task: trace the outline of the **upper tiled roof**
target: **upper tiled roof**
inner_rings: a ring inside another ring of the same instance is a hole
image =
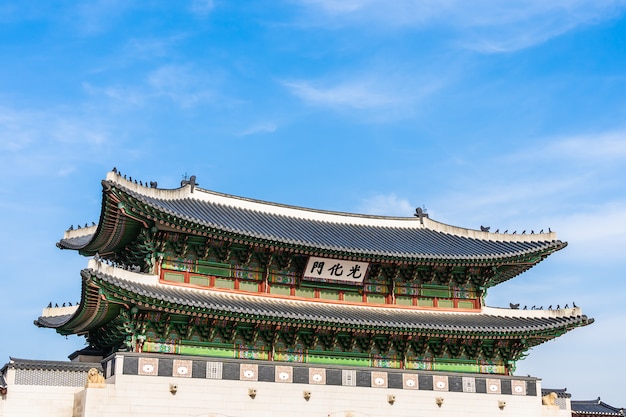
[[[560,249],[567,244],[557,240],[555,233],[529,234],[499,234],[449,226],[424,217],[386,217],[323,211],[269,203],[212,192],[195,187],[192,193],[190,185],[174,190],[166,190],[144,187],[123,179],[112,171],[104,182],[106,199],[107,189],[112,188],[134,200],[147,211],[162,213],[221,233],[253,239],[267,243],[374,257],[389,257],[399,259],[412,259],[478,261],[522,257],[540,253],[544,255]],[[58,243],[61,248],[84,249],[97,240],[98,233],[103,233],[100,227],[91,234],[78,237],[75,233],[69,233]]]
[[[371,328],[415,332],[421,331],[459,335],[479,333],[485,335],[512,335],[527,334],[529,338],[540,336],[543,342],[554,331],[566,330],[593,322],[582,314],[579,308],[547,312],[498,309],[488,309],[480,313],[442,312],[408,308],[376,307],[303,300],[296,300],[277,297],[189,288],[152,282],[150,276],[122,271],[126,278],[109,275],[117,268],[105,267],[109,273],[88,269],[82,271],[83,279],[107,292],[122,294],[129,298],[160,305],[164,302],[181,309],[188,307],[207,314],[242,316],[260,320],[289,321],[334,327]],[[45,327],[89,327],[84,323],[77,323],[84,319],[81,311],[87,303],[100,303],[99,291],[89,291],[95,299],[81,301],[81,308],[74,315],[64,318],[64,323],[59,320],[50,321],[50,317],[40,317],[36,324]],[[124,279],[133,276],[137,278]]]
[[[624,416],[625,414],[624,408],[617,408],[609,405],[601,401],[599,396],[596,400],[571,400],[571,405],[572,413],[574,416],[581,415],[615,416]]]

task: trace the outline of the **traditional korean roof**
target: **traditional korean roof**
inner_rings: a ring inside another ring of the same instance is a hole
[[[549,394],[553,392],[557,395],[557,398],[571,398],[571,393],[567,392],[567,388],[557,389],[546,388],[542,388],[542,396],[548,395]]]
[[[624,408],[619,408],[611,406],[601,401],[600,397],[593,400],[572,400],[571,402],[572,416],[586,416],[590,415],[605,416],[624,416],[625,414]]]
[[[4,368],[27,370],[70,371],[86,372],[91,368],[103,369],[99,363],[78,362],[62,361],[42,360],[23,359],[10,357],[9,363],[5,364]]]
[[[376,308],[364,305],[291,299],[270,295],[246,294],[215,290],[190,288],[158,283],[157,276],[135,273],[104,265],[97,267],[95,262],[91,260],[90,268],[82,270],[83,283],[82,298],[79,308],[72,314],[68,313],[56,316],[42,316],[36,322],[37,326],[55,328],[62,334],[85,332],[102,326],[118,314],[120,308],[136,304],[180,314],[201,315],[217,318],[233,318],[261,322],[290,323],[335,328],[346,328],[365,331],[370,330],[406,333],[441,334],[455,337],[476,336],[507,338],[525,337],[531,347],[558,336],[571,329],[593,323],[578,308],[546,311],[531,311],[485,308],[479,313],[461,312],[443,312],[422,309],[380,306]]]
[[[103,182],[103,200],[100,221],[97,226],[68,231],[57,245],[61,248],[78,250],[85,255],[105,255],[125,247],[135,239],[142,228],[174,231],[234,242],[243,242],[263,247],[273,247],[309,255],[325,256],[375,261],[380,260],[429,264],[442,263],[453,265],[505,265],[503,276],[495,279],[496,283],[511,278],[536,264],[552,253],[565,247],[566,243],[557,239],[555,233],[503,234],[450,226],[431,219],[419,209],[414,217],[390,217],[332,212],[278,204],[238,197],[205,190],[189,184],[177,189],[170,190],[147,187],[122,178],[117,172],[110,172]]]

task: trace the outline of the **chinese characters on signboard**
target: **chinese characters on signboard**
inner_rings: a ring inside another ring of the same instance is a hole
[[[315,280],[334,281],[343,283],[362,284],[369,264],[366,262],[358,262],[316,257],[310,257],[307,264],[304,274],[304,279]]]

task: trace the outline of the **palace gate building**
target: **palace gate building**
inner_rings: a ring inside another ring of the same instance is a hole
[[[593,322],[575,306],[553,310],[487,307],[485,296],[488,289],[517,277],[566,245],[553,233],[503,234],[450,226],[434,221],[421,208],[409,217],[385,217],[313,210],[226,195],[199,188],[193,176],[177,189],[160,189],[157,184],[132,181],[113,169],[102,182],[102,206],[98,225],[69,229],[57,246],[91,258],[80,273],[81,297],[79,305],[46,308],[34,324],[67,335],[84,335],[89,347],[74,354],[72,363],[13,359],[2,369],[3,403],[0,416],[41,408],[48,415],[71,416],[394,416],[518,416],[567,415],[570,411],[542,402],[540,378],[515,375],[515,364],[533,347]],[[26,399],[29,388],[41,393],[41,402]],[[104,378],[95,375],[84,387],[90,367],[100,371]]]

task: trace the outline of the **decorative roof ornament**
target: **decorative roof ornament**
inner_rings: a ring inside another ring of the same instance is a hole
[[[428,218],[429,217],[426,211],[425,206],[423,210],[421,207],[417,207],[415,211],[415,212],[414,216],[419,218],[420,222],[420,224],[423,224],[423,219],[424,217]]]
[[[181,182],[181,187],[183,187],[187,185],[190,185],[191,187],[191,192],[192,194],[196,185],[200,185],[196,182],[196,177],[195,175],[191,175],[188,180],[186,174]]]

